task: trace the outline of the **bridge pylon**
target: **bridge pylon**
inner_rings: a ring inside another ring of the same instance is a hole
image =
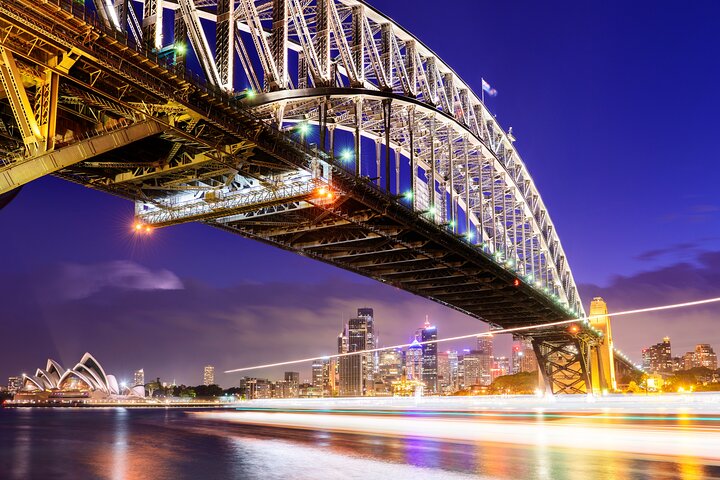
[[[602,335],[598,342],[592,348],[591,357],[590,361],[591,369],[592,388],[593,392],[598,393],[617,390],[617,386],[614,357],[613,340],[611,328],[611,319],[608,313],[607,305],[602,297],[594,297],[590,306],[590,322],[591,326],[600,331]]]
[[[591,385],[589,366],[592,344],[583,334],[571,331],[567,335],[557,334],[549,338],[533,338],[532,343],[537,360],[541,383],[546,394],[581,394],[588,393],[588,386]]]

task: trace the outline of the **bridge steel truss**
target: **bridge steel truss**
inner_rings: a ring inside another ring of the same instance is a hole
[[[554,225],[512,140],[466,83],[421,42],[368,5],[355,0],[174,0],[96,0],[87,6],[68,0],[4,0],[0,5],[0,76],[4,95],[0,107],[0,195],[47,173],[135,201],[139,223],[156,228],[195,220],[292,251],[390,284],[489,322],[492,326],[509,328],[585,316],[580,298]],[[586,322],[578,322],[579,332],[571,334],[564,326],[534,330],[523,335],[532,340],[548,390],[554,393],[577,393],[589,390],[589,352],[598,342],[600,333]],[[186,62],[195,62],[205,75],[200,79],[185,69]],[[207,25],[215,25],[214,42],[208,41]],[[168,17],[173,17],[173,32],[164,31]]]

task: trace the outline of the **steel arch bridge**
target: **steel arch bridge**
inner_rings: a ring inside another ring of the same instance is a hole
[[[0,5],[0,76],[4,97],[0,106],[0,196],[48,173],[135,201],[138,230],[198,221],[308,256],[407,290],[506,329],[585,315],[565,253],[543,201],[513,143],[478,96],[449,66],[414,36],[371,7],[358,0],[79,0],[4,0]],[[529,331],[547,386],[553,392],[588,392],[593,351],[603,346],[603,336],[588,323],[579,323],[577,333],[560,327]]]

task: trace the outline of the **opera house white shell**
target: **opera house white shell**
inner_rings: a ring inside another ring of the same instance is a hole
[[[47,394],[47,398],[83,398],[106,399],[139,398],[145,398],[145,390],[144,385],[127,386],[120,387],[115,376],[106,374],[101,364],[89,353],[85,353],[80,361],[71,369],[63,369],[58,362],[48,358],[45,370],[37,368],[34,376],[24,375],[23,387],[19,395],[30,395]]]

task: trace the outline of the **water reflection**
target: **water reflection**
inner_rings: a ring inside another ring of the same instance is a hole
[[[691,480],[720,478],[720,466],[706,464],[694,457],[654,457],[548,446],[541,439],[536,445],[519,445],[490,442],[455,443],[432,439],[383,437],[260,427],[206,420],[174,410],[160,411],[128,410],[0,410],[0,478],[20,479],[35,478],[86,478],[111,480],[225,478],[376,478],[409,477],[415,480],[425,478],[467,478],[560,480],[589,479],[674,479]]]

